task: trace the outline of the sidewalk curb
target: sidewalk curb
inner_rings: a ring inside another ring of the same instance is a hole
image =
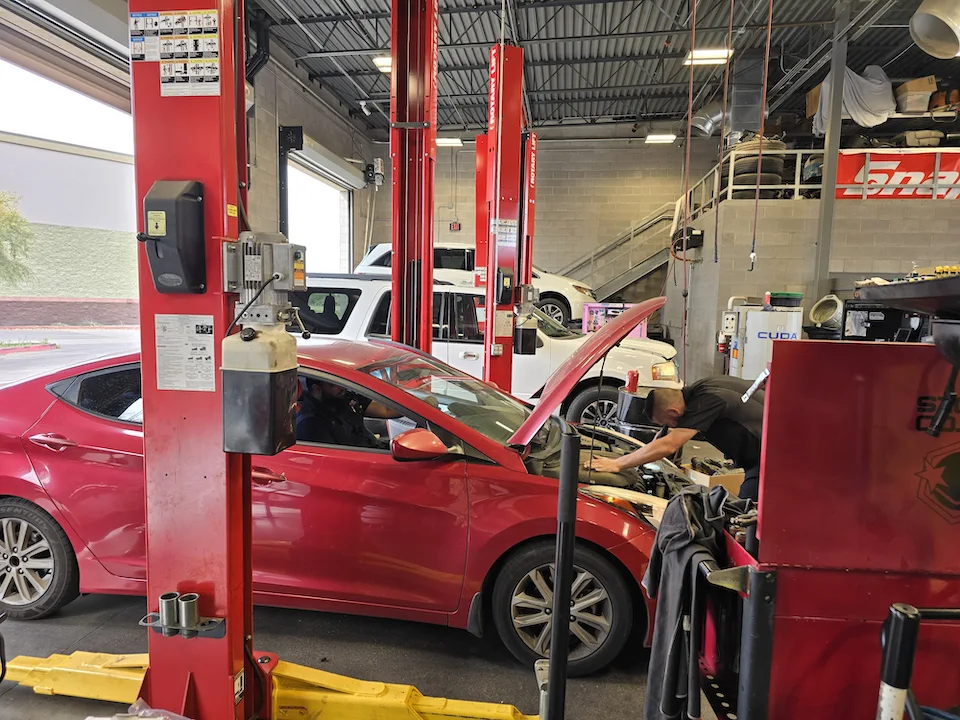
[[[57,349],[58,345],[51,343],[39,344],[10,347],[0,347],[0,355],[50,350]]]
[[[78,330],[136,330],[141,327],[138,325],[109,325],[99,326],[83,325],[79,326],[57,325],[29,325],[7,326],[0,325],[0,332],[7,331],[37,330],[50,332],[54,331],[65,330],[71,331]]]

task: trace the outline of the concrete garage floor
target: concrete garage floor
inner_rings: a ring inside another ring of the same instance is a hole
[[[480,640],[463,631],[415,623],[270,608],[255,609],[255,632],[257,648],[276,652],[285,660],[357,678],[415,685],[424,694],[470,700],[513,704],[527,714],[538,713],[537,691],[532,671],[518,664],[492,635]],[[90,595],[77,599],[56,616],[33,622],[6,621],[0,628],[5,638],[8,659],[18,655],[47,656],[53,653],[68,654],[75,650],[116,653],[146,652],[147,634],[137,623],[146,610],[143,598]],[[604,718],[632,720],[641,716],[648,651],[635,646],[629,647],[609,671],[586,679],[571,679],[568,685],[567,718],[573,720]],[[32,690],[5,682],[0,685],[0,719],[9,720],[81,720],[89,716],[108,717],[127,708],[93,701],[35,695]]]

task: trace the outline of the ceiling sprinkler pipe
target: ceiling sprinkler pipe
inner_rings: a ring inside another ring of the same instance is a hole
[[[914,42],[927,54],[940,59],[952,59],[960,53],[960,2],[956,0],[924,0],[909,22],[910,34]]]

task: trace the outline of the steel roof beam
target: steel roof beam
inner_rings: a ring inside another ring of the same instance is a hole
[[[620,62],[637,62],[666,59],[681,59],[685,57],[685,53],[658,53],[642,55],[578,58],[542,60],[525,62],[525,68],[549,66]],[[488,63],[476,63],[478,64],[439,66],[439,72],[444,73],[463,71],[483,71],[488,70]],[[348,76],[352,78],[379,75],[380,71],[374,68],[369,70],[349,71]],[[336,72],[313,73],[316,79],[342,77],[342,73]]]

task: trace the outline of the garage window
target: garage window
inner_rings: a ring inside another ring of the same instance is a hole
[[[84,147],[133,155],[133,120],[129,114],[0,59],[0,84],[5,98],[0,115],[0,131],[12,133]]]
[[[352,191],[322,177],[296,162],[288,161],[288,238],[291,243],[306,246],[307,271],[313,273],[348,273],[352,267]]]

